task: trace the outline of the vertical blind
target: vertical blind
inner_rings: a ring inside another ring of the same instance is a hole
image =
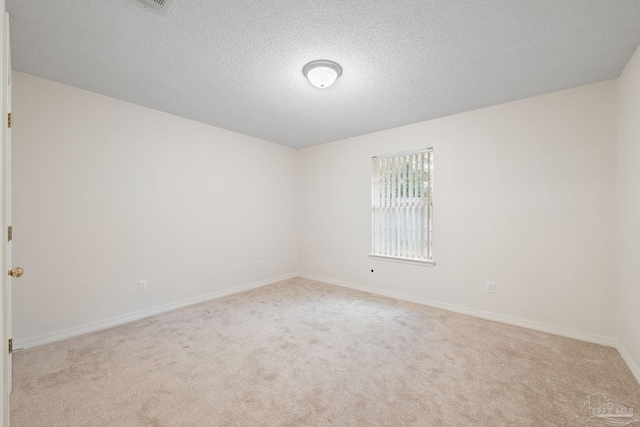
[[[423,150],[373,157],[372,213],[372,255],[428,261],[432,261],[432,223],[433,157],[432,148]]]

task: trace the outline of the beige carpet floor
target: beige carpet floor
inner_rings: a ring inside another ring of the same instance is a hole
[[[11,399],[11,427],[188,426],[593,426],[604,425],[587,420],[592,414],[584,403],[588,395],[595,392],[640,411],[640,387],[615,349],[359,292],[299,278],[167,313],[106,330],[19,352],[14,357],[14,389]]]

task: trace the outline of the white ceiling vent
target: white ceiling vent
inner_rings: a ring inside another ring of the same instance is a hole
[[[169,7],[173,0],[136,0],[134,1],[142,5],[146,8],[152,10],[161,15],[164,15]]]

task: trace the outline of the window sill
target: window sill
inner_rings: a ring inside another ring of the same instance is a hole
[[[378,255],[370,254],[369,259],[376,260],[394,262],[400,263],[417,265],[424,266],[433,267],[436,265],[435,261],[423,260],[413,259],[407,258]]]

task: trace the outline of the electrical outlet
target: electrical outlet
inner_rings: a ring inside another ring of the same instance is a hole
[[[235,267],[235,273],[240,273],[240,264],[236,264]]]
[[[144,292],[148,290],[147,281],[145,280],[140,280],[139,283],[139,292]]]
[[[487,282],[486,287],[486,292],[489,293],[495,293],[495,283],[493,282]]]
[[[332,265],[332,261],[329,257],[327,260],[327,266],[331,267],[330,266]]]
[[[262,266],[262,261],[260,260],[257,261],[257,266],[256,268],[260,269]]]

